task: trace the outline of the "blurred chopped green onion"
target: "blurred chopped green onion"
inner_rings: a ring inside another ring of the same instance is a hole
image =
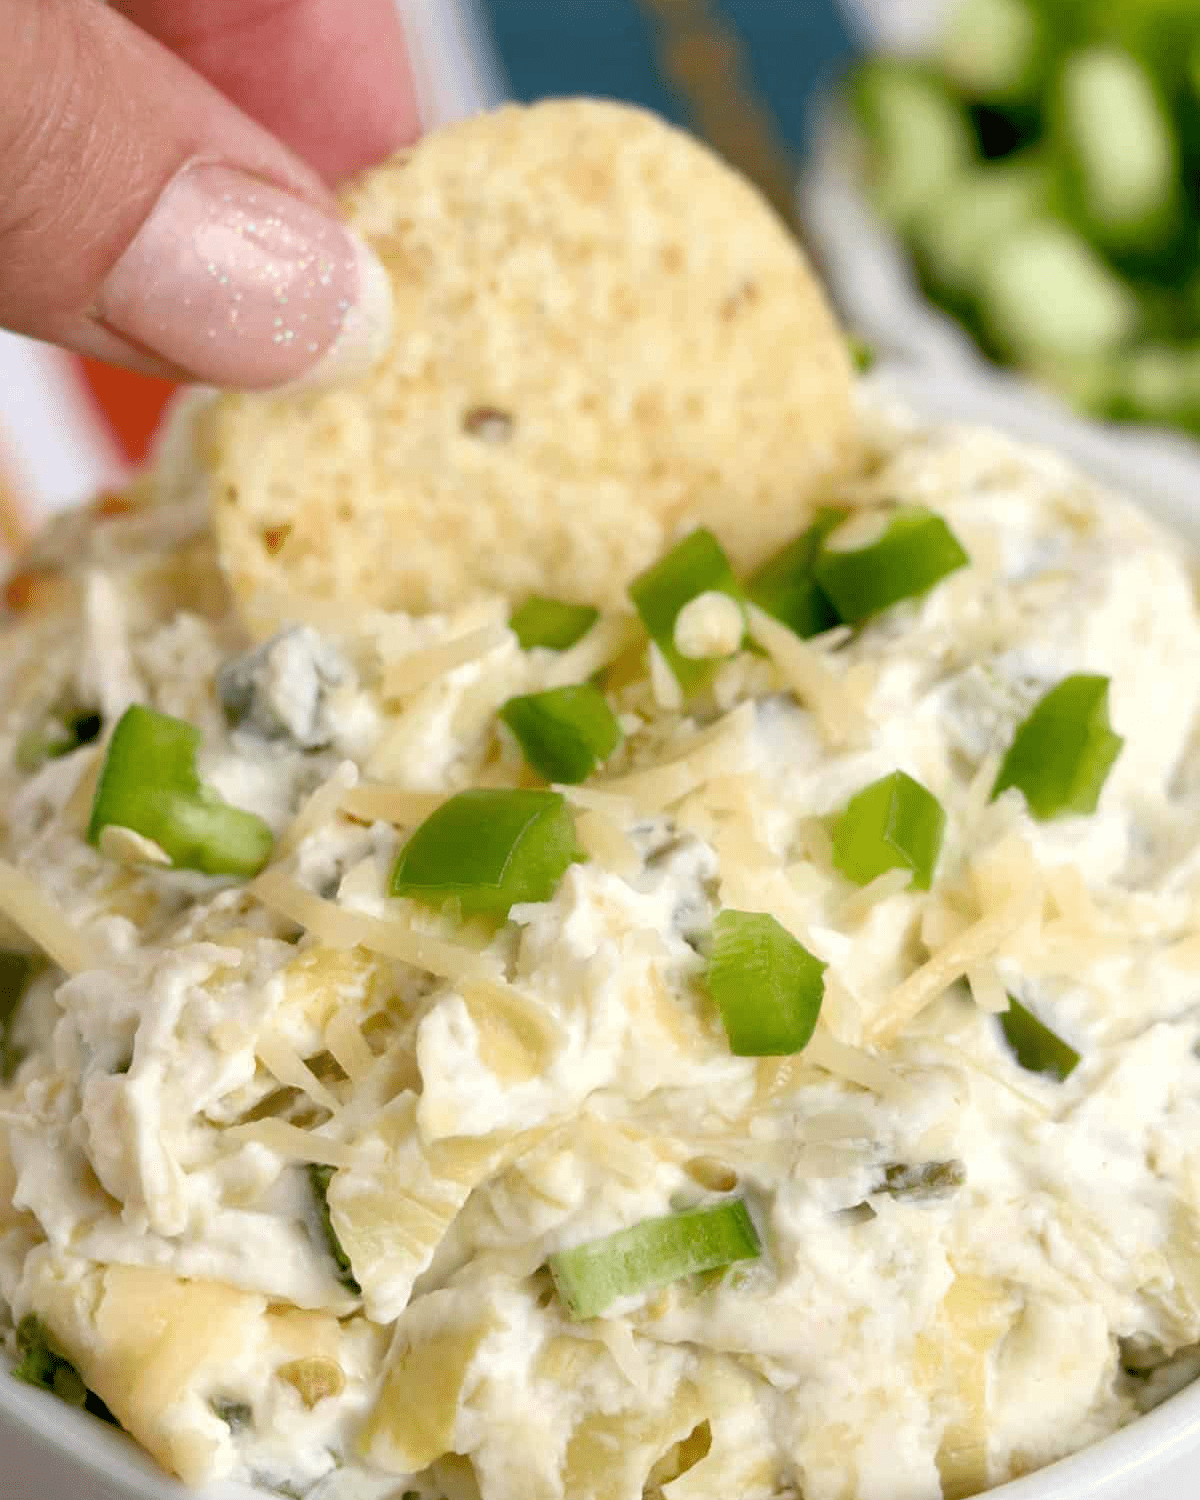
[[[892,869],[911,870],[913,888],[928,891],[941,848],[946,818],[941,804],[925,787],[899,770],[875,782],[856,794],[838,817],[833,831],[834,863],[837,869],[856,884],[864,885]]]
[[[1125,740],[1111,729],[1108,706],[1109,678],[1093,674],[1078,674],[1068,677],[1044,695],[1025,721],[1019,725],[1000,769],[993,791],[993,799],[1012,786],[1022,791],[1033,817],[1043,821],[1066,815],[1085,815],[1095,812],[1105,783]]]
[[[595,608],[541,596],[532,596],[513,612],[509,623],[523,650],[540,648],[562,651],[572,646],[587,633],[599,618],[599,611]]]
[[[969,557],[943,518],[920,506],[901,506],[891,514],[881,535],[861,547],[843,550],[837,546],[838,527],[826,535],[818,547],[813,566],[813,577],[845,623],[858,623],[903,600],[922,595],[949,574],[969,564]]]
[[[706,529],[697,529],[675,546],[665,557],[634,579],[629,588],[629,594],[648,632],[686,693],[698,687],[711,675],[712,663],[683,657],[675,647],[674,635],[676,619],[686,604],[704,593],[721,592],[741,602],[742,594],[727,556],[714,535]]]
[[[530,766],[548,781],[566,784],[583,783],[615,750],[622,740],[621,727],[601,691],[590,683],[511,698],[500,710],[500,718],[515,735]]]
[[[63,720],[53,716],[40,725],[27,731],[17,743],[15,758],[18,769],[28,773],[35,771],[48,761],[67,755],[98,738],[103,726],[102,717],[96,713],[84,713]]]
[[[858,374],[867,374],[873,369],[878,359],[878,354],[874,346],[868,340],[856,335],[850,335],[847,340],[852,363]]]

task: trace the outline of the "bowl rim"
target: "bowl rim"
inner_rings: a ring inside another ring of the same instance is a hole
[[[1190,1455],[1200,1463],[1200,1383],[1200,1378],[1146,1413],[1098,1441],[1022,1477],[982,1492],[979,1500],[1086,1500],[1102,1485],[1101,1494],[1116,1496],[1115,1485],[1128,1484],[1130,1495],[1140,1480],[1154,1480],[1156,1471]],[[124,1430],[108,1427],[86,1412],[66,1407],[55,1395],[22,1385],[7,1368],[0,1372],[0,1412],[27,1435],[69,1463],[81,1479],[88,1475],[119,1485],[129,1500],[278,1500],[276,1495],[261,1488],[228,1482],[196,1492],[161,1470]],[[0,1480],[4,1477],[6,1450],[0,1453]]]

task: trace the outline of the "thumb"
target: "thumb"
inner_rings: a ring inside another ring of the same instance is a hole
[[[10,49],[0,77],[0,325],[118,363],[209,383],[261,387],[303,379],[331,379],[360,373],[384,351],[390,331],[391,297],[387,276],[367,245],[338,221],[335,206],[315,174],[183,63],[98,0],[0,0],[0,31]]]

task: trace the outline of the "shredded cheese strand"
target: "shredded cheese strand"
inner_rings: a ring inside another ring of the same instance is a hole
[[[635,616],[618,614],[602,618],[574,645],[559,655],[545,675],[546,687],[567,686],[586,681],[619,658],[639,640],[643,634],[641,624]]]
[[[819,1026],[804,1051],[805,1059],[835,1076],[844,1078],[878,1095],[894,1093],[903,1084],[900,1076],[868,1052],[837,1040],[823,1026]]]
[[[912,871],[895,867],[885,872],[854,892],[841,903],[834,914],[834,922],[838,925],[852,925],[864,919],[881,902],[908,890],[912,879]]]
[[[582,811],[575,821],[577,837],[586,854],[599,865],[624,878],[630,878],[640,870],[641,862],[634,846],[617,821],[602,812],[593,809]]]
[[[255,1047],[257,1057],[280,1084],[298,1089],[319,1105],[333,1113],[340,1107],[336,1097],[315,1075],[301,1056],[277,1033],[265,1032],[258,1037]]]
[[[77,974],[95,966],[95,958],[88,943],[73,926],[58,904],[24,873],[6,861],[0,861],[0,909],[57,965],[68,974]]]
[[[846,686],[829,668],[821,651],[753,604],[746,604],[747,618],[754,637],[768,654],[797,697],[811,708],[828,740],[836,747],[862,742],[870,726],[863,708]]]
[[[264,1119],[229,1128],[226,1134],[233,1139],[263,1146],[285,1159],[344,1168],[353,1165],[356,1158],[354,1149],[349,1145],[278,1119]]]
[[[1002,762],[1002,754],[994,750],[983,759],[969,785],[963,808],[962,824],[965,829],[973,830],[983,817],[991,803],[993,790]]]
[[[506,625],[493,622],[462,635],[427,648],[421,648],[389,661],[383,675],[382,689],[385,697],[395,699],[410,697],[453,670],[482,658],[505,644],[512,637]]]
[[[670,759],[657,765],[596,782],[592,788],[607,795],[627,797],[642,805],[649,803],[664,806],[681,800],[702,784],[726,773],[729,768],[729,754],[739,740],[752,729],[755,715],[754,703],[748,702],[741,705],[678,749]]]
[[[341,808],[352,816],[371,822],[387,822],[402,826],[414,826],[422,822],[446,800],[450,793],[415,791],[387,784],[360,784],[347,791],[341,800]]]
[[[973,923],[938,951],[896,988],[885,1007],[867,1026],[867,1039],[877,1042],[891,1041],[933,1001],[977,963],[992,956],[1000,946],[1031,914],[1033,892],[1019,892],[997,909]]]
[[[328,778],[309,796],[276,845],[274,853],[275,862],[281,861],[294,852],[309,835],[334,818],[343,804],[347,792],[356,785],[358,774],[357,767],[353,761],[342,761]]]
[[[982,1009],[992,1014],[1000,1014],[1008,1009],[1009,999],[995,965],[990,962],[982,962],[966,968],[965,977],[975,1003]]]
[[[357,1020],[347,1005],[335,1011],[326,1027],[324,1035],[325,1046],[352,1083],[358,1084],[370,1074],[376,1063],[375,1055],[367,1044]]]
[[[348,909],[320,897],[280,871],[269,868],[246,888],[268,908],[309,930],[330,947],[344,949],[357,946],[400,961],[454,982],[473,977],[486,977],[488,971],[479,954],[436,937],[416,931],[401,918],[383,919]]]

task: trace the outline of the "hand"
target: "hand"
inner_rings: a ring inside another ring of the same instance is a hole
[[[144,371],[200,382],[255,387],[351,374],[381,354],[390,329],[391,295],[384,272],[364,243],[340,225],[328,185],[412,141],[418,132],[416,104],[394,0],[113,0],[0,0],[0,325]]]

